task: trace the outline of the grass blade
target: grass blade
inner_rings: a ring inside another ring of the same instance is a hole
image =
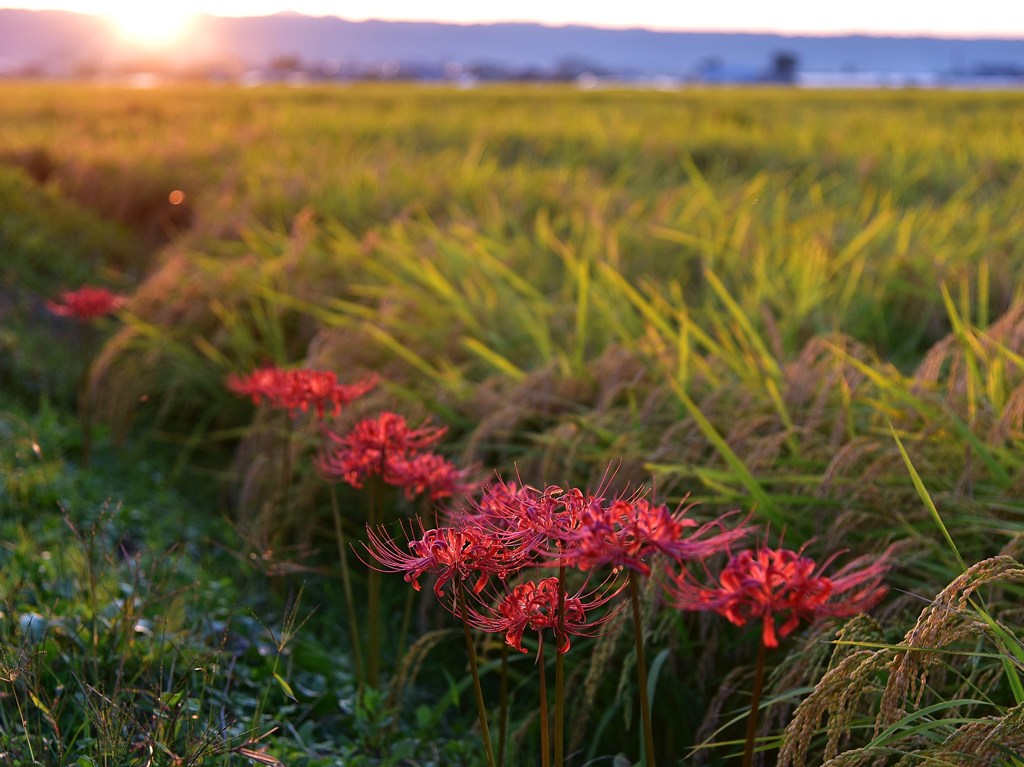
[[[895,429],[890,421],[889,427],[898,449],[910,475],[915,488],[934,520],[961,567],[966,572],[967,566],[960,553],[956,544],[944,523],[937,509],[920,476],[916,470]]]

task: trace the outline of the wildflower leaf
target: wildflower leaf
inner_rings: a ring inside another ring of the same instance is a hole
[[[912,408],[920,415],[931,420],[948,419],[949,426],[960,437],[969,444],[973,452],[985,465],[999,481],[1008,483],[1010,479],[1006,471],[995,459],[991,451],[954,412],[930,405],[920,398],[914,395],[908,387],[903,387],[900,382],[886,377],[883,373],[853,356],[843,349],[826,341],[823,345],[832,351],[839,359],[855,368],[873,382],[880,390]]]
[[[387,331],[373,323],[367,323],[362,326],[368,334],[383,347],[397,356],[432,380],[442,384],[451,389],[458,389],[464,383],[456,371],[452,370],[447,371],[430,363],[427,359],[413,351],[408,345],[404,344]]]
[[[259,764],[268,765],[268,767],[284,767],[284,763],[274,757],[267,754],[262,751],[247,748],[243,746],[235,749],[236,753]]]
[[[776,381],[782,378],[782,370],[744,310],[733,297],[720,278],[709,268],[705,268],[702,273],[708,285],[723,304],[737,326],[742,332],[742,337],[757,354],[756,359],[766,374],[763,382]],[[772,403],[782,408],[780,415],[787,427],[792,427],[792,423],[781,399],[777,402]]]
[[[34,692],[30,692],[30,697],[32,702],[42,713],[48,717],[52,715],[48,708]]]
[[[593,731],[593,735],[586,758],[585,763],[589,764],[596,761],[600,739],[608,728],[614,716],[620,711],[624,699],[619,696],[611,705],[607,706],[597,726]],[[625,760],[624,764],[630,766],[629,762]],[[613,767],[617,767],[616,762],[613,762]],[[626,758],[619,755],[624,761]]]
[[[1016,704],[1024,703],[1024,686],[1018,673],[1016,668],[1008,658],[1002,658],[1001,662],[1015,700]]]
[[[200,353],[215,365],[219,367],[226,368],[230,368],[230,360],[215,346],[209,341],[201,336],[195,336],[192,340],[194,345]]]
[[[292,700],[297,702],[297,699],[288,683],[279,673],[275,672],[273,676],[280,686],[287,697]]]
[[[670,648],[663,648],[657,655],[651,664],[648,675],[648,695],[650,700],[650,704],[653,705],[657,684],[661,674],[662,669],[670,654]]]

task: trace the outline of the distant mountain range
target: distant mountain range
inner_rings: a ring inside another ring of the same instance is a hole
[[[658,32],[640,29],[613,30],[574,26],[555,27],[518,23],[479,25],[374,21],[354,22],[332,17],[315,18],[291,14],[244,18],[200,17],[186,41],[169,51],[150,53],[126,46],[103,19],[69,12],[8,10],[0,10],[0,73],[71,74],[75,72],[130,68],[156,62],[164,67],[183,69],[227,65],[236,68],[264,68],[286,61],[293,65],[329,63],[334,71],[376,67],[415,66],[429,70],[492,67],[517,72],[595,69],[605,73],[634,77],[692,77],[695,72],[763,70],[785,53],[801,72],[881,72],[910,76],[926,73],[1006,73],[1024,76],[1024,39],[963,39],[850,36],[817,37],[756,34]]]

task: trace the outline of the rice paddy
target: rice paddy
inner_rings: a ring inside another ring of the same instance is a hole
[[[800,549],[819,562],[888,555],[887,596],[865,616],[800,625],[769,654],[753,758],[779,765],[1020,764],[1024,757],[1020,560],[1024,527],[1024,315],[1023,274],[1024,98],[1017,93],[833,92],[757,89],[656,92],[498,86],[469,91],[402,85],[247,90],[201,85],[142,91],[57,84],[3,84],[0,99],[0,372],[6,416],[0,543],[0,764],[143,764],[157,752],[193,764],[486,764],[460,623],[429,594],[376,571],[364,545],[367,522],[398,535],[418,515],[429,529],[477,496],[433,499],[326,482],[317,467],[325,423],[339,436],[384,411],[447,429],[433,448],[474,483],[508,482],[626,496],[638,490],[703,524],[735,510],[769,545]],[[623,609],[564,655],[564,764],[740,764],[761,636],[757,628],[668,606],[657,566],[633,598],[648,665],[639,683],[631,611]],[[504,765],[537,764],[543,730],[536,700],[538,643],[509,659],[500,634],[477,631],[472,642],[495,751]],[[225,382],[264,368],[330,370],[345,385],[374,376],[377,386],[333,413],[278,411],[237,396]],[[81,285],[103,285],[128,299],[116,316],[82,327],[46,312],[45,301]],[[171,558],[203,595],[175,601],[183,582],[152,576]],[[35,539],[67,552],[48,564],[35,562]],[[653,738],[646,741],[638,695],[646,684]],[[158,630],[140,655],[137,616]],[[369,682],[363,664],[372,645],[381,666]],[[117,553],[130,533],[133,556]]]

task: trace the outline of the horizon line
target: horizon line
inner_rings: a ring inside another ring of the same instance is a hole
[[[287,10],[272,13],[258,14],[216,14],[200,11],[195,13],[196,17],[221,20],[295,17],[316,20],[331,19],[349,23],[419,24],[462,27],[533,26],[548,29],[564,29],[575,28],[614,32],[644,32],[652,34],[746,35],[755,36],[773,36],[787,38],[844,38],[859,37],[881,39],[929,39],[959,41],[1024,41],[1024,33],[999,33],[991,31],[952,31],[918,30],[913,31],[869,30],[854,28],[839,30],[799,30],[775,28],[657,27],[640,24],[616,25],[577,21],[554,22],[537,20],[507,19],[462,20],[417,18],[385,18],[373,16],[343,16],[335,14],[310,14]],[[17,11],[29,13],[54,13],[97,18],[103,18],[108,14],[60,9],[45,9],[2,6],[0,11]]]

